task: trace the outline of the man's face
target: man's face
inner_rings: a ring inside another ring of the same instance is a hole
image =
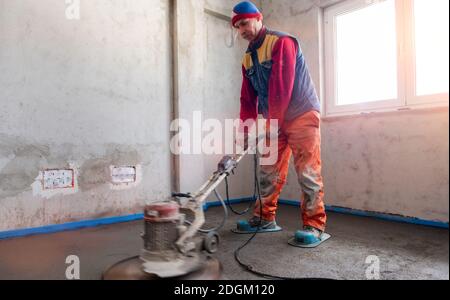
[[[239,21],[235,24],[235,27],[238,31],[241,37],[246,40],[250,42],[254,40],[257,36],[262,26],[262,25],[261,21],[256,19],[257,18],[253,18],[249,19],[243,19]]]

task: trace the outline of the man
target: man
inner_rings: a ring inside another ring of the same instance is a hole
[[[269,30],[262,24],[263,16],[253,3],[244,0],[233,8],[232,25],[249,44],[248,49],[244,56],[242,68],[243,76],[241,95],[241,110],[240,117],[242,122],[257,119],[258,113],[263,115],[266,120],[278,120],[279,127],[278,140],[278,159],[275,165],[261,166],[260,173],[261,194],[263,207],[256,203],[253,217],[248,221],[239,221],[237,233],[251,233],[257,230],[270,232],[281,230],[276,223],[276,213],[278,200],[287,177],[290,157],[293,153],[298,180],[302,189],[302,216],[304,227],[295,235],[298,246],[313,247],[319,245],[322,241],[327,219],[323,199],[324,195],[321,169],[320,146],[321,142],[320,129],[320,103],[298,41],[290,35]]]

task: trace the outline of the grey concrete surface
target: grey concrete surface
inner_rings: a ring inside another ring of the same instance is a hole
[[[377,256],[380,264],[380,279],[396,280],[413,279],[449,279],[449,234],[448,230],[405,224],[395,223],[374,219],[329,213],[328,231],[333,237],[317,249],[309,250],[295,248],[288,245],[287,241],[300,226],[299,207],[281,205],[279,210],[278,223],[284,228],[283,232],[258,235],[254,240],[241,254],[242,260],[260,271],[282,276],[362,280],[366,279],[366,271],[370,264],[365,264],[368,256]],[[67,255],[77,255],[80,259],[81,279],[90,280],[100,279],[103,271],[116,262],[138,254],[141,247],[140,234],[143,226],[140,221],[66,232],[0,241],[0,279],[65,279],[65,271],[68,266],[65,262]],[[234,251],[247,240],[250,236],[232,234],[230,230],[234,227],[238,217],[232,215],[221,232],[221,242],[220,249],[216,256],[223,264],[224,278],[232,280],[247,280],[259,278],[242,270],[233,257]],[[223,210],[219,208],[211,208],[207,213],[207,226],[214,226],[220,222]],[[238,205],[236,209],[243,209],[246,205]]]

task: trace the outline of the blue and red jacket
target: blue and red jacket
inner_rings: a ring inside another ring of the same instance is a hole
[[[320,103],[298,40],[294,37],[284,33],[272,31],[263,27],[256,40],[251,43],[243,59],[242,67],[243,77],[241,96],[241,109],[240,118],[244,122],[250,119],[256,120],[258,113],[263,115],[265,119],[277,119],[280,127],[286,121],[290,121],[306,113],[314,110],[320,112]]]

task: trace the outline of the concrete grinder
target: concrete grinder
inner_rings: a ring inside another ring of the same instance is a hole
[[[116,264],[103,273],[103,280],[146,280],[169,279],[194,280],[216,280],[221,279],[222,268],[219,261],[210,256],[218,250],[219,242],[219,236],[217,232],[211,231],[206,234],[199,234],[205,222],[204,208],[203,206],[207,198],[234,170],[242,159],[248,152],[248,150],[241,154],[234,156],[225,156],[218,165],[218,169],[198,191],[192,194],[174,194],[169,201],[147,205],[144,211],[144,232],[142,236],[144,246],[139,256],[127,259]],[[181,213],[182,210],[194,214],[193,222],[186,222],[186,214]]]

